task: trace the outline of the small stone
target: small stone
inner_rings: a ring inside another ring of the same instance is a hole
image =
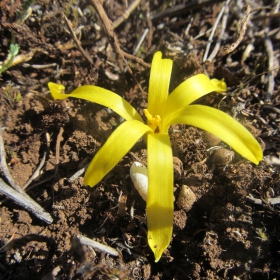
[[[192,207],[192,206],[196,200],[196,196],[193,192],[188,186],[184,185],[182,185],[182,187],[178,197],[177,202],[176,202],[179,209],[182,209],[186,211],[186,212],[189,211]]]
[[[202,135],[203,140],[205,143],[207,147],[207,148],[211,148],[211,147],[219,145],[221,143],[221,139],[214,135],[208,132],[204,131],[203,136]]]
[[[234,155],[234,152],[230,150],[224,148],[220,148],[222,149],[217,150],[214,155],[213,160],[213,164],[218,167],[224,167],[231,163],[233,159]]]

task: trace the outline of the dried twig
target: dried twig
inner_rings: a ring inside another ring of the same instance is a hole
[[[280,17],[280,12],[276,12],[278,13],[268,13],[264,15],[260,15],[253,18],[252,21],[257,21],[269,19],[278,18]]]
[[[47,152],[44,152],[44,154],[37,169],[35,171],[31,177],[28,181],[23,187],[23,189],[26,189],[34,179],[40,175],[40,172],[45,163],[46,159]],[[46,140],[47,150],[49,149],[50,143],[50,137],[49,133],[46,133]],[[35,185],[32,186],[32,187],[33,188]],[[30,187],[29,189],[31,189]]]
[[[33,174],[26,183],[23,187],[22,189],[26,189],[35,178],[37,178],[40,174],[40,172],[44,164],[46,159],[46,154],[47,154],[45,151],[39,165]]]
[[[69,178],[68,177],[68,182],[72,183],[79,177],[83,174],[89,165],[90,164],[86,164],[84,167],[79,170]]]
[[[122,15],[113,22],[112,27],[113,29],[117,28],[120,24],[130,16],[130,14],[134,11],[141,1],[142,0],[134,0],[128,8],[124,11]]]
[[[218,40],[212,52],[207,60],[207,61],[212,62],[213,58],[214,59],[218,52],[220,48],[221,44],[224,34],[226,27],[228,16],[228,11],[229,9],[227,4],[229,3],[227,1],[225,4],[225,9],[224,14],[219,32]]]
[[[93,64],[93,62],[90,56],[85,52],[75,34],[75,33],[72,28],[71,23],[67,18],[63,12],[62,15],[67,25],[72,36],[75,43],[76,43],[77,47],[82,54],[90,64]]]
[[[63,139],[62,135],[64,131],[63,127],[60,127],[60,128],[57,138],[56,143],[56,147],[55,160],[56,158],[55,165],[55,171],[54,175],[56,175],[58,170],[59,159],[60,155],[60,144]]]
[[[247,25],[250,19],[250,15],[251,9],[250,5],[247,5],[246,13],[245,16],[242,21],[240,27],[240,31],[238,32],[238,36],[237,40],[233,43],[224,47],[224,53],[227,54],[231,53],[232,52],[236,49],[243,39],[245,35],[247,27]]]
[[[241,60],[241,65],[244,65],[245,60],[248,58],[252,50],[254,49],[253,42],[250,42],[247,46],[244,52],[243,53]]]
[[[210,28],[207,30],[200,33],[191,40],[194,41],[202,37],[203,36],[204,36],[210,32],[213,28],[212,26],[211,28]]]
[[[40,185],[46,182],[55,177],[58,171],[58,167],[60,154],[60,144],[63,139],[62,135],[64,131],[64,130],[61,126],[59,132],[59,133],[56,140],[56,144],[55,161],[55,173],[50,176],[34,184],[27,188],[27,192],[28,191],[39,185]],[[49,146],[49,142],[48,137],[49,139],[49,135],[48,133],[46,134],[47,140],[47,146]],[[43,163],[43,159],[42,159],[41,163]],[[41,165],[40,163],[40,165],[39,168]]]
[[[133,60],[146,67],[150,67],[150,64],[143,61],[142,59],[138,57],[125,52],[122,49],[121,52],[125,58],[126,57],[128,59]],[[128,65],[127,63],[128,69],[130,69],[129,73],[130,72],[132,74],[133,74],[129,66]],[[124,61],[126,61],[125,59]]]
[[[134,198],[131,204],[130,211],[130,215],[131,219],[134,219],[134,211],[135,207],[134,209],[135,205],[135,201]]]
[[[149,30],[147,38],[147,46],[146,46],[148,50],[149,50],[152,44],[153,36],[153,24],[151,19],[150,18],[149,12],[149,8],[147,8],[146,15],[145,14],[147,26]]]
[[[280,109],[271,105],[267,104],[264,104],[263,107],[265,109],[267,109],[275,112],[280,115]]]
[[[250,194],[251,195],[246,196],[246,200],[250,202],[258,205],[262,205],[264,202],[263,200],[255,198]],[[277,197],[273,198],[269,198],[267,199],[267,203],[272,205],[279,204],[280,204],[280,197]]]
[[[22,63],[29,61],[32,59],[36,52],[41,52],[45,54],[49,54],[46,51],[40,48],[35,48],[33,49],[28,53],[17,55],[13,60],[13,61],[10,66],[11,67],[16,65]]]
[[[81,235],[77,236],[77,237],[82,244],[90,246],[93,248],[94,248],[114,256],[119,256],[119,255],[118,251],[113,248],[100,243],[86,237]]]
[[[246,195],[246,200],[250,202],[255,204],[262,205],[262,200],[260,199],[254,198],[251,194],[247,196]]]
[[[112,24],[99,0],[91,0],[92,3],[95,9],[99,15],[101,19],[106,33],[109,41],[110,43],[121,60],[126,62],[125,57],[129,59],[133,60],[146,67],[150,67],[150,64],[146,63],[142,59],[135,56],[127,53],[122,50],[121,49],[117,38],[113,30],[113,28]],[[123,71],[123,67],[121,62],[120,60],[119,64],[122,71]],[[129,72],[133,75],[133,74],[129,66],[127,64]]]
[[[25,193],[20,193],[15,190],[9,186],[0,178],[0,192],[7,196],[26,209],[32,212],[35,216],[49,224],[50,224],[54,221],[53,220],[50,214],[48,213],[38,204]]]
[[[11,175],[8,168],[6,161],[6,154],[3,141],[2,135],[4,128],[0,127],[0,157],[1,169],[11,186],[7,185],[1,178],[0,181],[0,192],[2,193],[26,209],[32,212],[36,216],[40,219],[50,224],[53,220],[49,213],[45,212],[45,210],[31,198],[28,195],[15,181]]]
[[[55,174],[54,174],[50,176],[45,178],[45,179],[42,180],[38,182],[31,185],[32,186],[27,187],[26,191],[29,191],[35,187],[36,187],[50,180],[55,177]]]
[[[57,63],[53,63],[47,64],[43,65],[45,64],[40,65],[36,64],[31,64],[25,63],[24,62],[23,67],[30,67],[36,69],[44,69],[52,67],[56,67],[57,65]]]
[[[193,24],[194,18],[195,17],[191,17],[189,22],[184,32],[184,34],[186,37],[190,37],[189,34],[189,32]]]
[[[1,166],[0,167],[5,177],[13,189],[17,191],[19,193],[25,194],[24,190],[19,186],[11,175],[8,167],[6,161],[6,153],[5,149],[2,135],[5,128],[4,127],[0,127],[0,162]]]
[[[206,44],[206,49],[203,58],[203,63],[205,63],[207,59],[210,48],[214,34],[221,19],[222,15],[223,15],[227,5],[228,5],[231,0],[227,0],[222,7],[220,12],[217,18],[210,35],[208,39],[207,46]]]
[[[274,88],[275,84],[274,77],[274,72],[273,70],[274,66],[274,62],[273,47],[272,43],[269,37],[266,35],[265,41],[265,45],[268,56],[268,71],[269,69],[268,77],[268,81],[267,92],[272,95],[273,93]]]
[[[150,29],[146,28],[143,33],[138,43],[133,52],[133,55],[135,55],[138,51],[142,44],[149,31],[149,30]]]

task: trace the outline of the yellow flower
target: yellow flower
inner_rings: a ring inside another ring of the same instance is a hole
[[[148,108],[143,111],[147,119],[147,125],[132,106],[120,96],[108,90],[95,86],[81,86],[68,95],[63,94],[64,86],[52,83],[48,83],[52,96],[56,99],[64,99],[70,97],[80,98],[101,104],[113,110],[126,120],[116,129],[94,157],[87,170],[84,179],[85,185],[93,186],[100,182],[105,175],[109,172],[143,135],[147,135],[148,192],[146,209],[147,213],[148,241],[150,247],[154,253],[156,262],[160,259],[163,252],[168,246],[171,239],[173,224],[173,160],[170,139],[168,133],[170,125],[178,123],[195,126],[216,135],[241,155],[257,165],[263,157],[262,149],[254,137],[239,123],[222,111],[206,106],[191,103],[203,96],[214,91],[223,93],[226,89],[226,83],[215,79],[211,80],[204,74],[199,74],[185,80],[169,95],[169,85],[173,62],[169,59],[162,59],[162,52],[156,52],[153,58],[151,69],[148,93]]]

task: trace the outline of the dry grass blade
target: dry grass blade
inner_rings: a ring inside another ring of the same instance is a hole
[[[73,38],[73,39],[77,46],[79,50],[86,59],[90,64],[93,64],[93,62],[90,56],[85,52],[75,34],[75,33],[72,28],[71,23],[67,18],[65,15],[66,14],[62,14],[65,21]]]
[[[21,206],[31,212],[40,219],[49,224],[50,224],[54,221],[53,220],[50,214],[48,213],[38,204],[25,193],[24,194],[20,193],[13,189],[9,186],[1,179],[0,180],[0,192],[7,196],[11,199],[13,200]]]
[[[218,25],[225,11],[226,7],[229,3],[232,0],[227,0],[224,4],[216,20],[210,35],[208,39],[207,46],[206,44],[206,49],[203,58],[203,63],[205,63],[207,59],[210,48],[212,41],[214,35]]]
[[[114,21],[112,25],[113,29],[117,28],[123,21],[127,19],[130,15],[137,7],[141,1],[142,0],[136,0],[134,1],[133,1],[131,5],[125,10],[121,16]]]
[[[1,127],[0,128],[0,162],[1,166],[0,167],[6,178],[9,183],[13,189],[17,191],[18,193],[25,194],[24,190],[18,185],[11,175],[8,167],[6,161],[6,154],[3,139],[2,135],[5,128]]]
[[[86,237],[81,235],[77,236],[77,237],[82,244],[90,246],[93,248],[97,249],[104,252],[114,256],[118,256],[119,255],[118,251],[113,248],[100,243]]]

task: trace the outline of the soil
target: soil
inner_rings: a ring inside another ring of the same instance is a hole
[[[122,16],[126,8],[137,1],[106,0],[103,5],[108,18],[113,22],[120,17],[124,20],[114,31],[115,42],[106,31],[106,18],[101,18],[94,8],[93,1],[74,0],[70,1],[4,1],[0,2],[0,61],[5,61],[11,44],[18,43],[20,50],[17,63],[2,73],[0,80],[0,125],[5,128],[3,135],[7,163],[12,176],[20,187],[26,187],[27,194],[51,215],[53,222],[48,224],[14,201],[1,195],[0,221],[1,227],[0,279],[260,279],[280,279],[280,209],[278,204],[272,204],[270,199],[280,196],[279,158],[280,154],[279,128],[280,94],[279,56],[280,52],[279,1],[248,1],[252,11],[249,17],[243,2],[231,0],[219,51],[211,62],[202,63],[209,36],[224,3],[220,1],[198,1],[203,4],[188,3],[184,1],[141,1],[126,19]],[[170,88],[174,88],[186,78],[205,71],[209,76],[225,80],[229,88],[225,96],[213,93],[201,99],[199,103],[218,108],[229,114],[248,128],[261,144],[264,151],[264,160],[257,166],[245,160],[218,139],[196,128],[182,125],[171,126],[170,133],[173,148],[175,180],[174,185],[174,225],[172,241],[159,262],[155,263],[146,236],[145,203],[135,189],[129,176],[130,165],[135,161],[146,164],[146,146],[142,139],[96,187],[90,188],[83,185],[83,174],[70,178],[79,170],[85,167],[121,121],[118,115],[101,106],[77,99],[52,101],[47,85],[49,81],[64,84],[68,93],[80,85],[94,84],[116,92],[130,102],[140,113],[146,107],[149,67],[153,54],[160,49],[164,56],[173,59],[174,63]],[[81,235],[118,250],[118,256],[81,244],[77,237]],[[114,44],[127,53],[132,54],[146,27],[149,31],[135,56],[143,60],[122,58]],[[177,201],[183,187],[191,194],[192,202],[185,207]],[[243,35],[241,43],[229,54],[225,54],[224,47],[237,41]],[[221,34],[221,24],[213,35],[210,55]],[[35,178],[28,182],[41,162],[43,166]],[[74,32],[81,47],[77,47],[70,26]],[[4,170],[0,177],[8,184]],[[69,28],[63,15],[70,21]],[[173,10],[184,5],[183,9]]]

